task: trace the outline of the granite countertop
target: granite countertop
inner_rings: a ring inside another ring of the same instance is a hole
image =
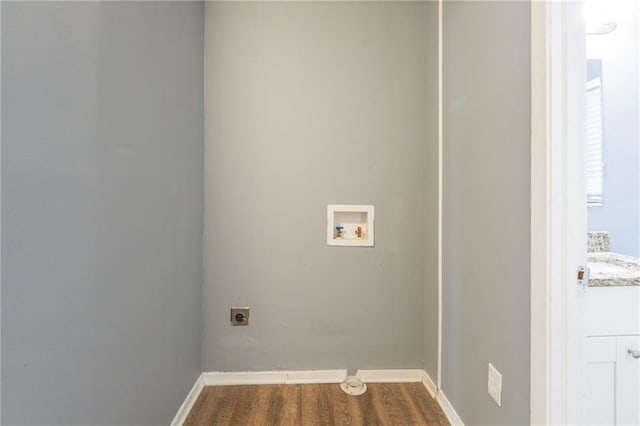
[[[588,252],[610,252],[610,237],[609,232],[601,231],[591,231],[587,233],[588,237]]]
[[[606,287],[629,286],[640,286],[640,259],[633,257],[610,252],[592,252],[587,254],[587,259],[590,270],[590,274],[589,287]]]

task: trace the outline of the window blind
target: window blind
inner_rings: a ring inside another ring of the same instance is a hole
[[[603,124],[602,83],[601,78],[595,78],[587,82],[587,130],[586,134],[587,138],[586,145],[586,176],[587,204],[591,206],[603,206],[603,176],[604,172],[603,153]]]

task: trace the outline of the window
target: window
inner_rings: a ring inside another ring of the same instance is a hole
[[[594,79],[589,80],[587,84],[587,111],[586,171],[587,206],[603,206],[603,171],[604,167],[603,158],[603,130],[602,79],[599,77]]]

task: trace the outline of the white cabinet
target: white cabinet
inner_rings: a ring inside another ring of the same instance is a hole
[[[616,374],[616,423],[620,425],[640,425],[640,358],[634,358],[629,350],[640,351],[640,336],[625,336],[616,338],[617,343]]]
[[[588,424],[601,425],[640,425],[640,360],[633,357],[629,350],[640,350],[640,336],[611,336],[609,337],[589,337],[587,341],[587,366],[586,419]]]
[[[588,337],[587,343],[586,399],[585,414],[586,423],[596,425],[615,425],[616,366],[616,337]]]
[[[640,313],[640,287],[609,287],[607,288],[590,288],[588,294],[587,317],[587,352],[585,420],[587,424],[600,425],[640,425],[640,358],[635,358],[629,351],[640,351],[640,335],[638,328]]]

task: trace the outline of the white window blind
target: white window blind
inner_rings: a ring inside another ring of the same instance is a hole
[[[591,206],[599,206],[603,205],[603,171],[604,167],[603,158],[603,140],[602,85],[601,78],[596,78],[587,82],[587,121],[586,166],[586,176],[587,204]]]

